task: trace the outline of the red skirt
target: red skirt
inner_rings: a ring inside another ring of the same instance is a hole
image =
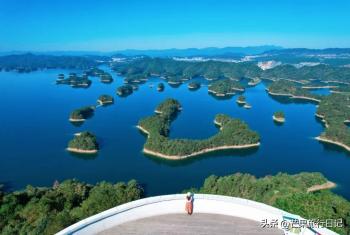
[[[193,210],[193,206],[192,202],[188,201],[186,203],[185,209],[188,214],[192,214]]]

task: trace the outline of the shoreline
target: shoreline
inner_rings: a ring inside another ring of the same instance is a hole
[[[324,137],[318,136],[319,137],[315,137],[315,139],[321,142],[323,142],[336,145],[343,148],[348,151],[350,152],[350,146],[348,146],[340,142],[335,141],[328,139]]]
[[[280,123],[284,123],[285,122],[285,118],[279,118],[274,115],[273,116],[273,120]]]
[[[309,192],[313,192],[323,190],[335,188],[337,186],[334,182],[330,181],[325,182],[327,183],[316,185],[314,185],[308,188],[307,190],[308,194]]]
[[[244,149],[256,147],[260,146],[260,141],[256,143],[243,145],[227,145],[209,148],[204,149],[190,154],[182,155],[170,155],[164,154],[151,150],[148,149],[144,147],[142,151],[147,154],[154,156],[159,157],[170,160],[180,160],[192,157],[201,155],[207,153],[216,151],[220,150],[237,149]],[[150,139],[150,133],[140,125],[135,126],[141,131],[149,136],[146,137]],[[214,119],[214,123],[219,126],[221,131],[222,126],[223,125],[215,120]]]
[[[220,150],[239,149],[244,149],[261,146],[259,141],[258,143],[242,145],[227,145],[210,148],[207,148],[190,154],[182,155],[168,155],[153,151],[146,148],[143,148],[143,152],[150,155],[159,157],[170,160],[181,160],[205,154],[206,153],[214,152]]]
[[[303,86],[300,88],[307,89],[330,89],[337,88],[340,86]]]
[[[66,150],[70,152],[79,153],[89,154],[93,154],[98,152],[98,150],[85,150],[76,148],[72,148],[68,147]]]
[[[87,119],[79,119],[69,118],[69,121],[72,122],[83,122]]]
[[[96,101],[101,105],[104,106],[102,105],[114,103],[114,101],[109,101],[103,102],[100,100]]]
[[[266,89],[268,93],[269,94],[273,96],[286,96],[293,99],[301,99],[314,101],[318,103],[322,101],[314,98],[303,96],[296,96],[292,94],[284,93],[276,93],[272,92],[267,89]]]

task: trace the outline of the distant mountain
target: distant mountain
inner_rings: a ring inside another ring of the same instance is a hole
[[[264,54],[273,55],[298,55],[302,56],[309,55],[324,55],[333,54],[337,55],[346,54],[350,54],[350,48],[334,48],[318,49],[298,48],[292,48],[290,49],[283,49],[266,51]]]
[[[219,48],[215,47],[199,48],[175,49],[177,48],[168,49],[150,50],[140,50],[130,49],[117,51],[116,53],[125,55],[129,56],[144,55],[154,57],[164,57],[177,56],[181,57],[202,56],[207,56],[212,57],[210,56],[225,55],[231,55],[235,56],[240,55],[247,55],[260,54],[266,51],[279,50],[284,48],[276,46],[272,46],[266,45],[268,46],[262,46],[240,47],[229,47]]]

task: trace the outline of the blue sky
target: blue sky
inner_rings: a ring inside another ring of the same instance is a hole
[[[216,47],[235,46],[276,45],[287,47],[307,47],[314,48],[337,47],[350,47],[350,0],[245,0],[217,1],[208,0],[196,1],[172,0],[70,0],[45,1],[35,0],[0,0],[0,51],[23,50],[45,51],[60,50],[89,50],[108,51],[131,48],[144,49],[179,48],[218,46]]]

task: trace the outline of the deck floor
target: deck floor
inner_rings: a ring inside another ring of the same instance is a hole
[[[214,214],[194,214],[190,216],[183,214],[171,214],[166,215],[150,217],[122,224],[101,232],[100,235],[142,235],[162,235],[160,234],[169,235],[191,235],[195,234],[202,235],[274,235],[280,235],[284,234],[282,230],[261,228],[260,224],[257,222],[241,218]]]

